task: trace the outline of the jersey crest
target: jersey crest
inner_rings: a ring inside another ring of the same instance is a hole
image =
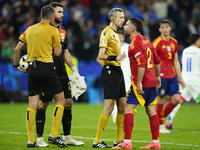
[[[167,50],[170,51],[171,51],[171,47],[169,46],[167,46]]]
[[[61,42],[64,42],[66,34],[66,32],[63,28],[59,27],[60,39]]]
[[[63,41],[65,37],[64,33],[60,33],[60,36]]]

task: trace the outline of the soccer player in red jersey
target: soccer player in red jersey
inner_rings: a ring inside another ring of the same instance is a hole
[[[161,86],[160,73],[160,60],[155,51],[153,45],[150,40],[140,34],[143,28],[143,24],[141,20],[131,17],[126,23],[124,27],[125,33],[131,40],[129,47],[128,55],[130,59],[131,70],[132,76],[132,83],[128,93],[127,100],[125,108],[124,123],[124,141],[119,144],[111,149],[132,149],[131,139],[134,122],[134,118],[133,111],[138,104],[145,106],[147,115],[149,116],[150,126],[152,137],[152,142],[148,145],[139,149],[160,149],[161,147],[159,140],[159,118],[156,112],[157,95],[156,90]]]
[[[158,94],[158,101],[156,109],[158,115],[160,120],[160,133],[170,133],[170,131],[165,128],[164,123],[164,118],[169,115],[169,114],[173,109],[174,107],[180,103],[180,92],[178,82],[180,82],[182,88],[186,87],[181,74],[180,63],[179,65],[177,50],[178,52],[178,44],[176,40],[174,38],[170,37],[171,26],[169,21],[164,19],[165,20],[161,20],[159,30],[161,34],[158,38],[154,40],[153,44],[155,49],[157,53],[160,58],[161,64],[161,72],[160,77],[161,75],[161,81],[162,85],[160,89],[159,87]],[[167,95],[171,97],[171,100],[166,106],[164,110],[163,108],[166,98]],[[177,76],[180,80],[178,81]]]

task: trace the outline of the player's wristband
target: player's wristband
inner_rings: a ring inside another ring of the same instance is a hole
[[[20,64],[15,65],[14,63],[13,65],[16,69],[19,65]]]
[[[117,56],[115,56],[111,55],[107,57],[107,60],[110,61],[116,61]]]

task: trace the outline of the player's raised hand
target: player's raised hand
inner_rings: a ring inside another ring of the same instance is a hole
[[[123,61],[126,57],[126,56],[125,52],[121,54],[116,57],[116,60],[119,61]]]

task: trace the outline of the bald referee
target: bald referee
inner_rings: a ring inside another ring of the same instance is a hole
[[[34,134],[34,128],[35,116],[38,105],[40,93],[44,92],[45,95],[48,95],[53,97],[55,101],[56,105],[53,114],[53,122],[50,137],[51,143],[56,144],[61,147],[67,147],[59,137],[58,139],[58,131],[61,121],[63,114],[64,106],[64,95],[60,83],[56,74],[52,56],[53,52],[58,57],[61,53],[59,38],[59,34],[57,29],[49,24],[53,22],[55,14],[55,9],[49,5],[45,5],[41,10],[41,22],[29,27],[19,38],[19,41],[14,51],[14,65],[18,70],[22,71],[19,66],[19,60],[22,48],[27,45],[27,62],[29,63],[28,70],[28,82],[29,104],[26,116],[26,121],[28,136],[28,140],[27,147],[38,147],[35,141]]]

